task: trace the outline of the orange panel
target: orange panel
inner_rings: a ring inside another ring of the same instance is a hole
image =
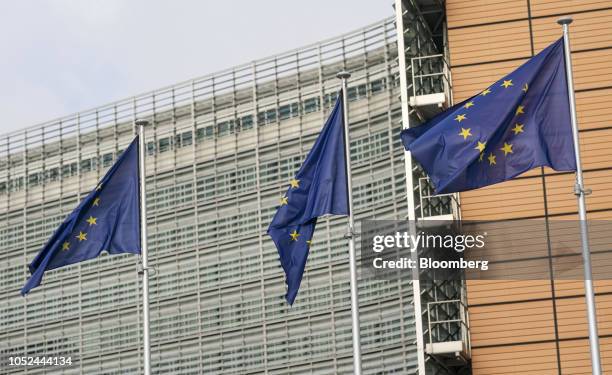
[[[549,343],[544,343],[495,347],[487,348],[474,348],[472,351],[472,361],[473,375],[514,375],[518,374],[525,375],[558,375],[556,348],[554,341]]]
[[[605,90],[586,91],[576,93],[576,98],[578,121],[580,129],[592,129],[604,127],[608,127],[612,125],[612,102],[612,89],[603,89]],[[581,138],[587,136],[581,134]]]
[[[446,10],[448,26],[450,28],[479,24],[487,22],[494,22],[521,19],[527,18],[527,10],[526,1],[522,0],[446,0]]]
[[[530,178],[528,179],[516,179],[479,189],[461,193],[461,206],[462,218],[465,220],[479,220],[504,219],[536,216],[540,216],[544,214],[544,206],[543,191],[540,178]]]
[[[560,297],[577,296],[584,295],[584,282],[581,280],[555,280],[555,291],[556,297]],[[612,280],[594,280],[596,294],[597,293],[612,293]]]
[[[612,86],[612,48],[610,49],[578,53],[573,53],[573,66],[575,86],[576,91],[597,88],[608,87]]]
[[[451,51],[451,64],[454,66],[459,65],[497,61],[501,59],[512,59],[529,57],[531,54],[529,29],[527,20],[515,22],[449,30],[449,44]],[[507,29],[511,29],[515,32],[509,33]],[[482,43],[484,39],[488,43]]]
[[[462,67],[456,67],[452,68],[452,77],[454,98],[457,103],[482,91],[501,78],[520,66],[526,59],[521,60],[510,61],[478,65]],[[451,57],[452,59],[453,50],[451,50]]]
[[[572,50],[575,51],[590,49],[612,47],[612,9],[585,13],[575,14],[573,17],[574,21],[570,27],[570,38]],[[562,31],[561,26],[556,23],[557,17],[534,19],[532,22],[534,41],[534,48],[539,51],[562,36]]]
[[[470,306],[470,310],[477,305],[524,301],[547,298],[552,297],[550,281],[545,280],[467,280],[468,302]],[[471,320],[477,317],[471,316]]]
[[[565,374],[592,374],[591,367],[589,349],[589,344],[587,339],[578,340],[563,341],[559,342],[562,373]],[[600,349],[603,369],[603,373],[606,374],[612,369],[612,338],[608,337],[600,338]]]
[[[459,102],[480,92],[502,77],[508,74],[527,60],[522,58],[522,60],[483,64],[479,65],[460,67],[456,67],[452,69],[453,79],[453,90],[455,101]],[[585,90],[612,86],[612,49],[574,53],[573,58],[574,77],[576,90]]]
[[[557,214],[577,212],[576,198],[573,194],[574,174],[558,175],[546,177],[548,203],[549,213],[553,214]],[[592,189],[593,193],[587,197],[587,210],[605,210],[612,209],[612,170],[602,170],[604,171],[585,172],[584,176],[585,180],[585,186]]]
[[[612,168],[612,146],[612,129],[604,129],[596,131],[583,132],[580,134],[581,154],[583,160],[582,165],[585,170],[591,169]]]
[[[557,308],[557,314],[559,333],[560,339],[588,337],[585,300],[582,296],[577,298],[562,299],[556,300]],[[598,330],[600,335],[608,335],[612,334],[612,296],[608,295],[596,296],[597,317],[598,323]]]
[[[477,307],[470,307],[470,323],[471,341],[473,346],[485,346],[511,344],[519,341],[523,343],[550,340],[554,340],[554,323],[551,318],[553,310],[553,303],[549,300],[529,302]],[[519,338],[517,332],[522,332]]]
[[[530,0],[532,17],[536,17],[548,15],[569,14],[581,11],[585,11],[602,8],[610,7],[610,0]]]

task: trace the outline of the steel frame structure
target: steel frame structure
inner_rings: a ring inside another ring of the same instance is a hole
[[[443,0],[396,0],[395,5],[398,48],[398,55],[402,117],[402,125],[404,129],[416,126],[429,119],[418,107],[411,105],[411,97],[439,93],[444,93],[446,97],[446,107],[452,105],[452,81],[450,73],[445,27],[445,5]],[[430,332],[430,306],[444,306],[435,310],[436,320],[442,313],[443,319],[452,321],[466,319],[461,310],[446,302],[456,300],[465,301],[465,289],[463,281],[439,281],[431,279],[427,272],[415,272],[413,286],[416,334],[417,364],[416,375],[461,374],[470,372],[469,363],[462,367],[452,367],[425,353],[425,339],[443,341],[456,336],[454,332],[444,331],[445,326],[436,325],[436,332]],[[406,191],[408,206],[415,209],[409,211],[407,218],[414,233],[418,230],[416,223],[430,218],[452,220],[460,218],[458,197],[453,195],[433,195],[429,180],[418,164],[413,161],[409,152],[405,152]],[[467,326],[466,321],[458,326]]]

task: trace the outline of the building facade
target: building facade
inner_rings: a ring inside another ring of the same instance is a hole
[[[292,175],[297,171],[330,111],[340,87],[336,72],[349,69],[349,114],[356,219],[457,219],[476,220],[531,219],[547,222],[577,217],[572,174],[536,169],[508,182],[458,195],[435,196],[426,176],[403,150],[398,136],[402,127],[416,126],[441,110],[482,90],[562,35],[555,19],[570,14],[574,16],[571,32],[578,112],[586,186],[594,190],[587,200],[590,219],[612,219],[612,152],[608,144],[612,114],[609,104],[612,94],[612,8],[608,1],[516,0],[507,1],[427,0],[395,0],[395,17],[329,40],[69,116],[0,137],[0,300],[0,350],[3,354],[70,355],[78,359],[64,373],[109,374],[139,373],[142,368],[141,303],[137,256],[109,256],[47,273],[42,286],[23,299],[18,292],[28,276],[26,267],[56,227],[105,172],[134,135],[133,121],[143,118],[152,123],[147,130],[147,191],[150,261],[155,270],[152,282],[152,364],[155,373],[352,374],[350,304],[346,219],[333,217],[320,220],[299,295],[293,308],[284,303],[285,284],[275,248],[265,232]],[[374,280],[361,273],[359,286],[363,364],[365,374],[570,374],[591,373],[582,281],[558,280],[551,262],[549,280],[479,281],[448,285],[427,279]],[[596,290],[603,368],[612,367],[611,282],[597,281]],[[448,358],[432,354],[432,341],[463,341],[465,356]],[[458,321],[458,329],[429,332],[432,316]],[[7,373],[43,373],[43,369],[3,368]]]
[[[574,75],[582,156],[586,187],[593,190],[587,199],[588,220],[609,220],[612,216],[612,150],[608,145],[611,134],[612,109],[609,104],[612,94],[612,9],[610,1],[520,0],[473,1],[469,0],[395,0],[397,27],[407,39],[415,33],[415,14],[420,15],[447,67],[432,68],[426,61],[434,60],[436,51],[421,50],[416,53],[408,53],[421,47],[407,42],[401,49],[407,52],[399,58],[402,87],[403,121],[410,126],[419,126],[407,116],[415,112],[424,120],[451,104],[460,102],[483,90],[563,35],[556,20],[570,14],[574,20],[570,27]],[[426,274],[421,277],[421,311],[414,316],[425,340],[419,352],[420,372],[430,374],[446,373],[501,374],[591,374],[583,281],[566,278],[554,259],[560,255],[551,243],[560,240],[549,230],[544,242],[548,242],[548,264],[542,272],[550,277],[536,280],[467,280],[465,287],[467,316],[461,319],[469,328],[466,364],[459,364],[452,358],[432,354],[428,344],[429,302],[444,303],[457,297],[438,293],[439,285],[426,282]],[[577,202],[573,193],[574,173],[559,173],[547,168],[537,168],[507,182],[457,195],[453,199],[457,206],[452,219],[491,221],[509,219],[532,220],[548,227],[563,220],[577,220]],[[596,299],[603,372],[612,368],[611,316],[610,311],[612,283],[605,277],[595,282]],[[419,92],[423,83],[434,72],[445,74],[450,91],[438,86],[439,98],[427,97],[430,92]],[[427,193],[427,177],[418,173],[407,173],[408,186]],[[418,172],[418,166],[406,156],[407,170]],[[451,341],[458,339],[451,335],[432,340]],[[431,104],[439,104],[433,111]]]
[[[556,20],[564,15],[572,15],[574,20],[570,27],[570,33],[582,156],[586,187],[594,192],[587,197],[588,219],[593,220],[608,220],[612,217],[612,149],[607,145],[612,136],[612,108],[609,104],[612,96],[612,9],[610,1],[517,0],[480,2],[457,0],[447,0],[448,41],[452,66],[453,90],[457,101],[467,98],[516,67],[560,37],[562,31]],[[473,281],[468,283],[468,296],[471,322],[473,374],[591,374],[583,281],[560,280],[556,269],[551,261],[549,280],[532,281]],[[577,219],[577,204],[573,191],[573,173],[558,173],[546,168],[538,168],[514,180],[476,191],[461,194],[461,211],[463,219],[515,219],[526,218],[549,221]],[[597,279],[595,287],[602,361],[605,374],[612,369],[612,317],[609,307],[612,303],[612,282]],[[485,37],[488,43],[478,42]]]
[[[407,218],[404,154],[398,135],[402,127],[395,22],[393,17],[330,40],[65,117],[0,137],[0,319],[0,352],[15,355],[71,355],[75,364],[64,373],[105,374],[139,373],[142,369],[141,300],[137,257],[132,255],[108,256],[45,273],[44,283],[24,299],[18,293],[28,276],[27,266],[63,219],[94,186],[134,136],[134,120],[145,119],[152,123],[146,130],[147,154],[147,198],[150,262],[155,271],[151,279],[152,365],[154,373],[198,374],[203,373],[279,374],[300,373],[352,373],[352,359],[348,257],[345,218],[325,218],[319,223],[299,296],[292,308],[284,302],[285,283],[275,247],[265,232],[289,180],[300,166],[332,107],[341,83],[334,75],[341,70],[350,70],[349,99],[355,218]],[[364,374],[413,373],[417,362],[411,280],[360,282],[359,290]],[[3,368],[0,372],[39,374],[45,369]]]

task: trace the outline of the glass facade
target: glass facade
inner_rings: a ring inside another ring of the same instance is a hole
[[[26,267],[63,219],[95,184],[134,136],[134,119],[147,119],[147,197],[150,261],[156,272],[151,279],[152,364],[154,373],[239,373],[243,374],[352,373],[352,358],[348,254],[345,218],[326,218],[319,221],[300,293],[293,308],[284,303],[284,277],[274,245],[265,232],[290,179],[300,166],[331,109],[341,84],[334,74],[343,69],[350,71],[349,107],[354,196],[356,219],[407,217],[404,153],[400,143],[401,116],[395,24],[391,18],[330,40],[42,124],[0,137],[0,270],[0,352],[16,355],[72,355],[77,361],[65,373],[104,374],[140,373],[142,369],[141,298],[136,255],[108,256],[46,273],[43,284],[24,299],[18,293],[28,276]],[[416,365],[415,334],[411,280],[377,281],[361,275],[359,289],[364,374],[411,373]],[[25,368],[10,368],[9,373],[23,373]],[[27,373],[43,373],[43,369],[28,369]]]

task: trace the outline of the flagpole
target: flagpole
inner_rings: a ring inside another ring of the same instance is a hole
[[[149,122],[145,120],[137,120],[136,125],[138,126],[139,142],[139,160],[140,204],[140,232],[142,272],[143,278],[142,282],[143,304],[143,335],[144,375],[151,375],[150,332],[149,293],[149,273],[148,260],[147,237],[147,226],[146,220],[147,216],[146,207],[146,190],[145,183],[146,179],[145,164],[145,127]]]
[[[602,375],[601,364],[595,302],[592,275],[591,260],[589,247],[585,196],[587,192],[584,187],[583,177],[580,154],[579,139],[573,82],[572,64],[569,37],[569,25],[573,21],[571,17],[563,17],[557,21],[563,28],[564,48],[566,72],[570,107],[571,119],[576,167],[576,178],[574,191],[578,201],[580,228],[581,232],[582,252],[584,272],[584,278],[585,296],[587,308],[589,336],[591,357],[592,371],[592,375]]]
[[[350,286],[351,292],[352,339],[353,343],[353,366],[355,375],[361,375],[361,353],[360,338],[359,309],[357,279],[356,258],[354,232],[354,217],[352,193],[352,180],[350,156],[350,145],[348,115],[348,106],[347,81],[351,74],[345,70],[337,73],[336,77],[342,80],[343,113],[345,153],[347,177],[347,189],[349,213],[348,218],[348,232],[347,236],[349,245]]]

